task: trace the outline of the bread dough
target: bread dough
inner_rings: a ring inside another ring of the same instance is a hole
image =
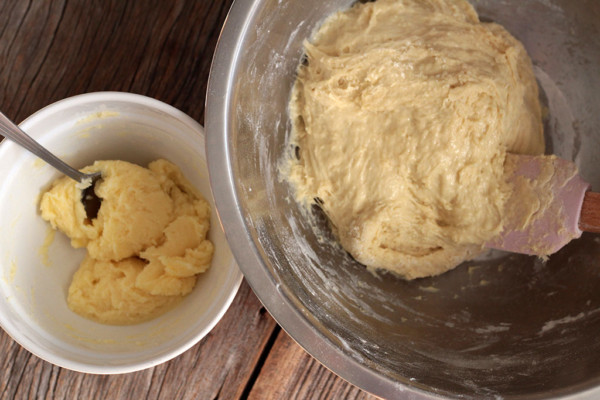
[[[146,168],[123,161],[98,161],[81,171],[88,173],[102,171],[102,180],[96,184],[95,192],[103,200],[96,219],[88,220],[81,199],[81,189],[73,179],[64,177],[54,182],[49,190],[42,196],[40,206],[42,218],[50,222],[53,228],[64,232],[70,239],[73,247],[86,247],[88,254],[75,275],[69,288],[68,305],[74,311],[93,320],[110,324],[128,324],[141,322],[160,315],[192,290],[196,282],[196,276],[209,268],[213,252],[213,245],[207,238],[210,225],[210,206],[185,178],[177,166],[165,160],[156,160]]]
[[[480,23],[473,7],[463,0],[378,0],[353,6],[328,18],[310,41],[305,43],[306,63],[300,66],[290,102],[290,113],[293,125],[291,140],[292,149],[286,174],[294,188],[297,200],[308,206],[317,199],[330,221],[343,247],[357,260],[371,268],[389,270],[409,279],[439,274],[478,254],[484,243],[502,230],[504,205],[512,188],[502,178],[506,152],[537,155],[544,151],[543,129],[537,87],[530,60],[521,44],[498,24]]]

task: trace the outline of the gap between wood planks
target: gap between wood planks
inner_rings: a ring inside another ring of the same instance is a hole
[[[278,324],[276,324],[268,339],[250,376],[247,382],[241,395],[241,399],[247,399],[259,377],[261,371],[282,329]],[[266,310],[263,306],[260,310],[261,315],[267,311]]]

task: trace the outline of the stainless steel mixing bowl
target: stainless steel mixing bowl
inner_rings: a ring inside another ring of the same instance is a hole
[[[324,223],[321,233],[312,231],[291,196],[290,188],[277,173],[290,128],[287,106],[296,68],[302,58],[302,43],[326,15],[350,5],[351,0],[238,0],[232,7],[218,45],[209,82],[206,117],[208,163],[217,207],[233,253],[252,288],[272,315],[293,338],[318,360],[347,380],[380,397],[413,399],[454,398],[538,399],[551,397],[599,399],[600,389],[600,235],[585,234],[545,263],[533,257],[494,252],[440,276],[407,282],[390,275],[372,275],[342,250],[319,236],[331,236]],[[596,0],[477,0],[473,3],[483,20],[498,21],[523,42],[532,58],[541,90],[541,98],[548,110],[545,127],[549,151],[577,162],[585,179],[600,191],[600,3]]]

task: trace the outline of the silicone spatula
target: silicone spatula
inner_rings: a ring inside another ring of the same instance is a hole
[[[508,200],[505,210],[505,221],[502,233],[497,237],[486,244],[487,247],[519,253],[543,256],[555,253],[572,240],[580,237],[583,231],[600,232],[600,193],[589,192],[590,185],[581,178],[574,163],[554,156],[529,156],[508,154],[506,163],[511,166],[506,171],[508,181],[521,190],[514,190]],[[530,213],[532,203],[535,213]]]

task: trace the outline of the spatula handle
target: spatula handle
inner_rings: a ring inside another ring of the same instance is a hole
[[[586,231],[591,232],[600,233],[600,193],[590,192],[588,191],[585,195],[582,206],[579,223],[579,227],[582,231]]]

